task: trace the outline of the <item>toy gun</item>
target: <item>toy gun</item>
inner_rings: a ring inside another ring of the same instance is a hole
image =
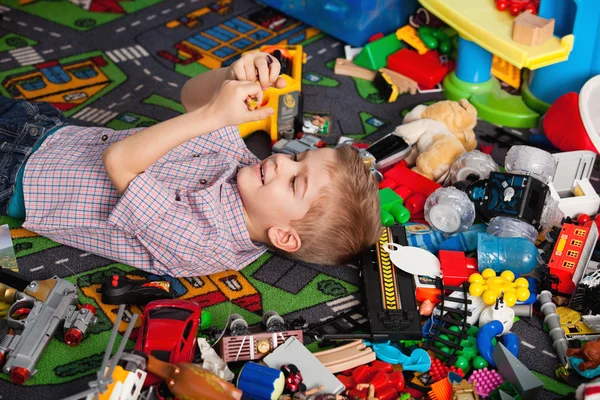
[[[56,276],[45,280],[28,282],[16,274],[0,268],[0,284],[9,285],[16,291],[7,290],[0,291],[0,295],[13,302],[8,311],[7,319],[8,327],[13,329],[14,334],[8,333],[0,336],[0,365],[4,364],[1,370],[10,376],[12,383],[23,384],[29,378],[36,373],[35,367],[48,343],[61,326],[63,330],[64,340],[70,346],[78,345],[90,325],[96,323],[95,308],[89,304],[84,305],[78,310],[76,306],[78,302],[77,287],[73,284]]]

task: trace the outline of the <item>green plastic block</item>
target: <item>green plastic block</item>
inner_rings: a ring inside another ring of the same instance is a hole
[[[410,212],[403,205],[403,199],[390,188],[385,188],[379,191],[382,224],[385,226],[392,226],[396,222],[403,224],[407,222],[410,218]]]
[[[395,33],[394,33],[365,45],[360,53],[354,60],[355,64],[375,71],[386,66],[388,56],[400,50],[402,47],[401,41],[396,38]]]

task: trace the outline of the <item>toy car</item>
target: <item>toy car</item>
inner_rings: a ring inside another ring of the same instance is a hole
[[[134,349],[150,354],[163,361],[173,363],[193,361],[197,332],[201,316],[201,307],[193,301],[179,300],[157,300],[151,302],[145,307],[143,319]],[[161,379],[149,373],[144,385],[148,386],[156,384]]]

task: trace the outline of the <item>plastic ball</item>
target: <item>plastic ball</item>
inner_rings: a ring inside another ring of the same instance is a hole
[[[530,293],[528,289],[520,287],[516,289],[515,293],[517,297],[517,300],[522,302],[527,300],[530,296]]]
[[[496,301],[497,297],[496,292],[492,290],[486,290],[482,295],[482,299],[485,304],[488,305],[494,305]]]
[[[443,346],[439,347],[439,349],[440,350],[445,353],[450,354],[451,352],[450,348],[449,348],[446,346]]]
[[[470,275],[468,279],[469,283],[474,284],[483,284],[484,280],[480,273],[474,273]]]
[[[579,225],[583,225],[590,221],[591,219],[591,217],[589,215],[585,214],[580,214],[577,218],[577,222]]]
[[[484,286],[482,284],[478,283],[472,283],[469,288],[469,292],[471,295],[476,297],[481,296],[484,290]]]
[[[450,339],[448,335],[444,334],[440,334],[438,337],[443,340],[450,341]]]
[[[528,289],[529,287],[529,282],[524,278],[517,278],[514,283],[515,283],[515,287],[519,288],[520,287]]]
[[[488,363],[482,356],[475,356],[472,362],[473,369],[480,369],[488,367],[489,364]]]
[[[469,367],[469,363],[466,357],[460,356],[458,356],[454,365],[455,367],[460,368],[464,370]]]
[[[458,325],[453,325],[448,328],[448,329],[453,332],[460,333],[461,329]]]
[[[473,325],[468,328],[467,333],[468,336],[475,336],[478,334],[479,330],[479,328],[475,325]]]
[[[513,292],[507,292],[506,294],[505,292],[504,298],[505,304],[509,307],[511,307],[515,305],[517,301],[517,295]]]
[[[506,279],[510,282],[513,282],[515,279],[515,275],[512,271],[508,270],[504,270],[500,275],[502,277]]]
[[[481,275],[484,280],[486,280],[493,277],[496,277],[496,273],[493,269],[489,268],[487,268],[482,271]]]

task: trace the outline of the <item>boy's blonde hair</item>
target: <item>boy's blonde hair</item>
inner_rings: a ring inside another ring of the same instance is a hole
[[[333,265],[347,263],[353,257],[372,245],[379,239],[381,231],[380,206],[377,182],[362,160],[357,149],[349,144],[336,148],[337,164],[326,166],[332,182],[331,186],[323,189],[318,200],[301,220],[293,221],[292,225],[299,234],[301,241],[301,248],[293,253],[285,254],[289,257],[312,263]]]

